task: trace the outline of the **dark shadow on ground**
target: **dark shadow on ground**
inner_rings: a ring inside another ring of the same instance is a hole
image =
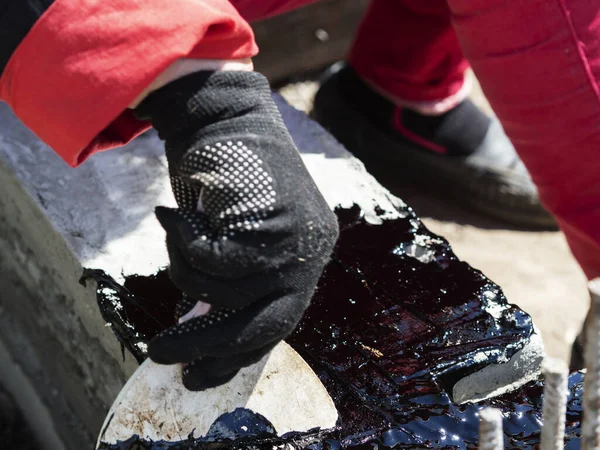
[[[0,450],[36,450],[40,448],[38,444],[33,440],[32,431],[26,423],[19,410],[16,406],[11,396],[0,385]]]

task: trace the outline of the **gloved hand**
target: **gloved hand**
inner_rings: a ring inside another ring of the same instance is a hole
[[[152,360],[162,364],[185,363],[183,382],[188,389],[201,390],[227,382],[242,368],[258,361],[295,328],[309,303],[320,275],[329,258],[338,235],[337,221],[308,173],[272,99],[268,81],[256,72],[199,72],[175,81],[148,96],[134,112],[138,118],[151,121],[165,143],[172,185],[179,209],[157,207],[156,214],[167,235],[171,279],[185,294],[178,307],[178,315],[186,313],[200,300],[211,305],[209,313],[192,319],[164,331],[151,341],[148,354]]]

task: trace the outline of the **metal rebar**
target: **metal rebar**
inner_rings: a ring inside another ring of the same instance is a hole
[[[566,414],[566,409],[568,393],[568,376],[569,370],[567,365],[562,359],[556,358],[545,358],[543,372],[545,381],[543,403],[543,423],[541,435],[541,450],[559,450],[564,448],[564,438]]]
[[[584,385],[584,393],[583,402],[584,414],[582,426],[582,433],[581,446],[582,450],[600,450],[600,416],[599,412],[600,408],[600,278],[589,283],[589,288],[591,299],[590,310],[586,319],[585,330],[585,337],[584,360],[587,371],[585,376]]]
[[[479,427],[479,450],[503,450],[504,446],[504,442],[502,418],[502,413],[497,409],[488,407],[479,411],[480,418]]]

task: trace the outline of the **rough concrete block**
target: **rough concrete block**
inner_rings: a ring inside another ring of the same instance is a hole
[[[92,164],[79,171],[70,170],[47,148],[38,142],[10,113],[7,108],[2,108],[0,115],[3,126],[0,148],[2,153],[0,168],[0,305],[0,337],[8,352],[0,352],[3,367],[11,368],[11,362],[20,368],[22,385],[32,388],[21,388],[21,383],[7,383],[30,418],[39,417],[42,405],[53,424],[34,424],[49,448],[89,448],[103,419],[103,415],[124,382],[137,366],[130,356],[123,363],[119,345],[98,312],[94,286],[83,287],[78,282],[84,266],[93,258],[103,254],[109,259],[110,226],[105,222],[113,211]],[[56,435],[54,439],[42,435],[53,428]],[[9,377],[9,371],[1,370],[1,377]],[[34,395],[38,397],[38,404],[28,400]],[[98,234],[85,237],[98,229]]]
[[[138,364],[130,355],[123,356],[111,329],[106,327],[97,307],[94,283],[78,284],[83,268],[101,269],[120,283],[129,275],[151,276],[168,264],[163,232],[153,214],[155,205],[173,205],[163,148],[154,133],[148,133],[124,148],[96,155],[76,170],[69,168],[19,122],[5,105],[0,105],[0,255],[0,338],[7,351],[0,351],[2,364],[12,361],[25,381],[26,389],[21,389],[18,383],[8,383],[12,393],[21,403],[27,415],[36,419],[35,428],[49,430],[44,438],[50,450],[91,448],[110,405],[121,387]],[[321,129],[310,122],[301,113],[285,108],[284,115],[308,167],[331,207],[359,205],[367,221],[373,223],[398,217],[403,204],[366,173],[363,166]],[[502,376],[497,378],[500,385],[518,385],[537,374],[538,367],[533,367],[524,375],[501,364]],[[541,359],[542,347],[532,339],[526,355]],[[485,390],[479,386],[463,387],[462,395]]]

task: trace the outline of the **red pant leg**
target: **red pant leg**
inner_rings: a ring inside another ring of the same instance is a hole
[[[450,11],[445,0],[373,0],[365,18],[359,29],[355,42],[350,54],[349,61],[358,74],[399,99],[414,102],[426,102],[443,100],[457,93],[464,84],[464,73],[468,65],[463,55],[451,23]]]
[[[600,27],[600,0],[448,0],[453,14],[453,22],[464,51],[475,71],[489,100],[537,185],[543,203],[558,220],[575,255],[588,277],[600,277]]]

